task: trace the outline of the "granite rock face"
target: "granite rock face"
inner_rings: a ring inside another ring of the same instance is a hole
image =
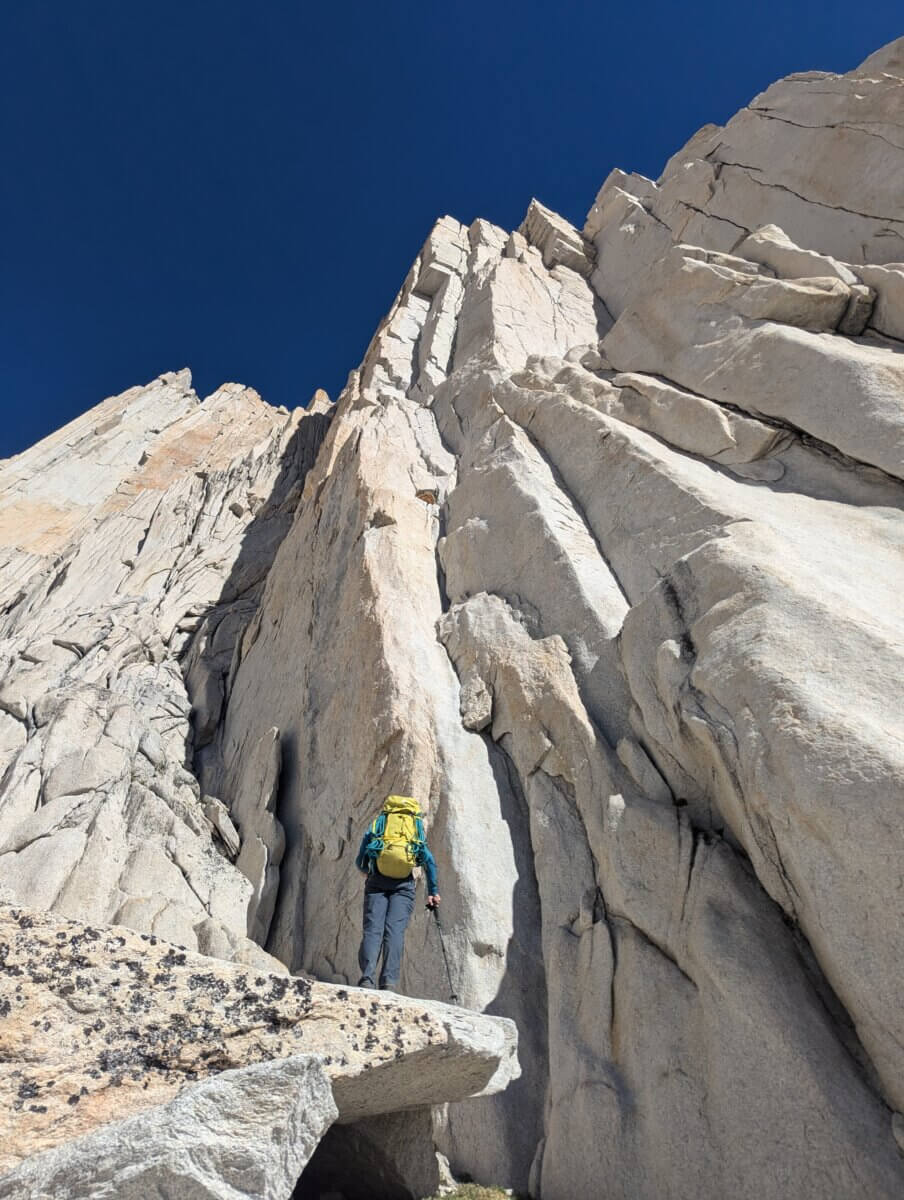
[[[904,1188],[904,885],[904,662],[900,597],[904,588],[904,38],[845,76],[808,71],[774,84],[725,126],[702,129],[654,180],[613,171],[580,230],[535,200],[518,231],[440,219],[333,411],[280,416],[228,388],[198,407],[178,375],[112,401],[0,470],[0,531],[10,546],[3,580],[0,865],[13,900],[92,922],[118,922],[205,953],[252,963],[259,954],[343,988],[356,979],[361,883],[352,861],[363,826],[389,791],[421,798],[439,868],[452,985],[466,1008],[511,1018],[518,1027],[521,1078],[466,1104],[400,1076],[396,1109],[434,1104],[433,1135],[455,1169],[547,1199],[626,1198],[898,1197]],[[402,990],[439,1000],[449,993],[438,934],[418,904],[409,931]],[[226,457],[214,430],[221,406],[251,447]],[[168,405],[198,433],[198,447],[167,431]],[[280,1040],[260,1057],[309,1049]],[[353,1144],[380,1146],[361,1124]]]
[[[250,619],[276,546],[289,526],[304,478],[329,419],[321,402],[307,413],[274,411],[251,390],[228,384],[201,404],[184,370],[107,401],[0,468],[0,538],[3,573],[0,625],[0,878],[16,901],[98,923],[121,923],[218,956],[265,963],[259,944],[282,842],[268,793],[250,797],[232,817],[215,797],[202,796],[192,768],[216,726],[235,643]]]

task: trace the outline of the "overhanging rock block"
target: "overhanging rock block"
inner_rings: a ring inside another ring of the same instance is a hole
[[[11,1169],[24,1159],[105,1125],[169,1102],[187,1086],[229,1070],[306,1054],[317,1055],[331,1084],[341,1121],[500,1091],[518,1072],[513,1022],[392,994],[333,986],[256,970],[199,955],[121,927],[96,928],[43,913],[0,906],[0,1170]]]

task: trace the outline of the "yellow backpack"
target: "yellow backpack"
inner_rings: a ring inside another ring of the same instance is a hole
[[[379,873],[392,878],[406,878],[419,861],[421,851],[425,844],[425,836],[418,802],[414,798],[391,795],[386,800],[382,810],[371,826],[373,854],[373,861]]]

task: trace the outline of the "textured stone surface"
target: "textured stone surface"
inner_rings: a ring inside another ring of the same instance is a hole
[[[626,235],[621,305],[599,283],[618,271],[616,248],[599,244],[593,284],[617,322],[586,298],[584,276],[543,255],[537,210],[517,234],[439,224],[423,254],[453,264],[459,283],[419,304],[420,261],[344,396],[301,512],[269,575],[259,634],[236,670],[223,733],[232,754],[268,724],[291,730],[303,767],[288,785],[285,809],[293,888],[277,908],[271,950],[328,978],[353,979],[357,888],[334,812],[349,816],[348,845],[385,789],[411,790],[427,800],[448,908],[456,985],[467,1003],[510,1013],[522,1027],[523,1090],[447,1112],[440,1137],[456,1166],[525,1186],[528,1172],[544,1196],[592,1196],[601,1175],[622,1195],[896,1193],[903,1175],[889,1115],[898,1098],[899,905],[900,701],[890,695],[900,674],[901,498],[899,354],[850,332],[872,302],[848,242],[784,232],[781,202],[729,239],[694,237],[654,216]],[[414,918],[404,986],[441,995],[443,966],[426,920]],[[419,362],[437,327],[455,324],[452,358],[428,385]],[[458,674],[461,731],[450,717],[447,665],[434,654],[436,621]],[[483,592],[489,607],[472,627],[459,622]],[[301,688],[291,691],[290,653],[303,663]],[[299,595],[296,580],[303,562],[316,586]],[[559,676],[569,696],[547,713]],[[349,694],[336,678],[377,682]],[[770,223],[745,256],[734,247]],[[860,179],[848,175],[853,209]],[[234,795],[227,772],[216,788]]]
[[[901,54],[900,39],[845,76],[813,71],[797,73],[772,85],[722,127],[705,125],[669,162],[657,183],[616,170],[605,182],[583,230],[604,253],[604,262],[624,263],[638,245],[646,266],[655,258],[654,245],[677,241],[729,251],[764,225],[777,226],[796,245],[848,263],[900,263],[904,258],[904,227],[899,184],[904,158],[904,79],[897,64]],[[608,303],[604,270],[593,276]]]
[[[455,1170],[554,1200],[610,1195],[630,1200],[896,1197],[904,1190],[902,793],[904,458],[903,38],[845,76],[806,72],[776,83],[722,128],[704,127],[653,181],[617,170],[607,178],[581,232],[534,200],[518,232],[444,218],[436,224],[331,416],[322,398],[239,458],[220,459],[201,490],[191,468],[146,447],[198,413],[181,376],[169,377],[32,451],[36,466],[9,478],[8,506],[32,503],[31,533],[6,554],[0,590],[11,640],[0,698],[2,880],[10,898],[96,920],[118,920],[224,957],[267,953],[341,989],[356,979],[362,881],[352,862],[362,828],[388,791],[419,796],[439,868],[451,981],[464,1006],[515,1020],[522,1073],[505,1090],[434,1110],[434,1136]],[[450,991],[437,932],[418,903],[409,931],[402,990],[442,1000]],[[123,522],[146,493],[98,468],[111,437],[150,455],[158,513],[126,547]],[[393,1108],[426,1104],[416,1052],[397,1068]],[[96,488],[98,510],[71,512],[71,461]],[[225,392],[239,429],[260,419],[253,401]],[[375,1167],[402,1188],[406,1171],[373,1151]],[[263,1039],[259,1057],[308,1047]],[[132,873],[113,864],[124,827]],[[374,1145],[364,1126],[335,1145]],[[336,1100],[346,1122],[354,1113],[334,1073]],[[224,534],[226,515],[241,528],[241,548]],[[43,462],[59,483],[36,481]]]
[[[0,468],[0,542],[4,542],[6,595],[0,627],[0,874],[17,901],[99,923],[119,922],[219,956],[266,963],[258,945],[270,912],[281,843],[269,791],[249,796],[234,816],[241,849],[237,850],[213,798],[202,797],[191,767],[216,727],[235,643],[254,613],[263,577],[292,516],[307,468],[328,422],[321,401],[309,415],[271,409],[251,390],[228,384],[201,404],[185,370],[110,399]],[[48,509],[68,514],[48,526]]]
[[[185,1088],[174,1100],[31,1157],[0,1178],[0,1196],[8,1200],[78,1200],[144,1200],[155,1194],[186,1200],[240,1200],[250,1196],[266,1200],[282,1200],[289,1196],[315,1147],[337,1114],[328,1079],[316,1056],[297,1056],[224,1072]]]
[[[752,414],[772,418],[793,429],[806,432],[855,459],[897,476],[904,477],[904,412],[900,401],[904,385],[904,360],[898,351],[830,335],[846,313],[851,290],[838,279],[776,280],[735,267],[736,259],[699,257],[696,250],[679,245],[653,267],[605,339],[602,350],[619,371],[657,373],[716,402],[730,403]],[[845,404],[826,405],[825,397],[834,393],[845,397]]]
[[[0,906],[0,1014],[0,1169],[110,1122],[167,1102],[186,1085],[230,1069],[303,1054],[317,1055],[330,1081],[341,1121],[351,1121],[406,1106],[428,1105],[501,1088],[517,1073],[514,1030],[510,1023],[443,1005],[359,989],[343,989],[211,959],[124,928],[97,928],[21,909]]]

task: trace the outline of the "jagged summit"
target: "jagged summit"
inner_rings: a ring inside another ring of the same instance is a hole
[[[904,542],[904,38],[845,75],[804,71],[772,85],[725,125],[705,127],[667,163],[660,180],[612,171],[579,230],[534,199],[518,231],[440,218],[341,396],[286,414],[231,384],[200,405],[184,372],[117,396],[0,469],[0,771],[0,886],[14,903],[102,927],[113,924],[259,970],[269,989],[279,970],[312,975],[353,1006],[361,887],[352,861],[359,829],[388,791],[420,798],[440,867],[451,971],[464,1007],[515,1021],[522,1075],[499,1093],[422,1112],[381,1141],[364,1122],[335,1137],[333,1163],[363,1145],[416,1196],[437,1186],[433,1139],[456,1171],[552,1200],[612,1197],[775,1200],[900,1196],[904,1182],[904,957],[901,549]],[[402,990],[440,1000],[447,984],[440,946],[424,912],[412,917]],[[404,1067],[397,1107],[428,1102]],[[46,1053],[26,1022],[19,1055]],[[0,1077],[18,1088],[14,1056]]]

